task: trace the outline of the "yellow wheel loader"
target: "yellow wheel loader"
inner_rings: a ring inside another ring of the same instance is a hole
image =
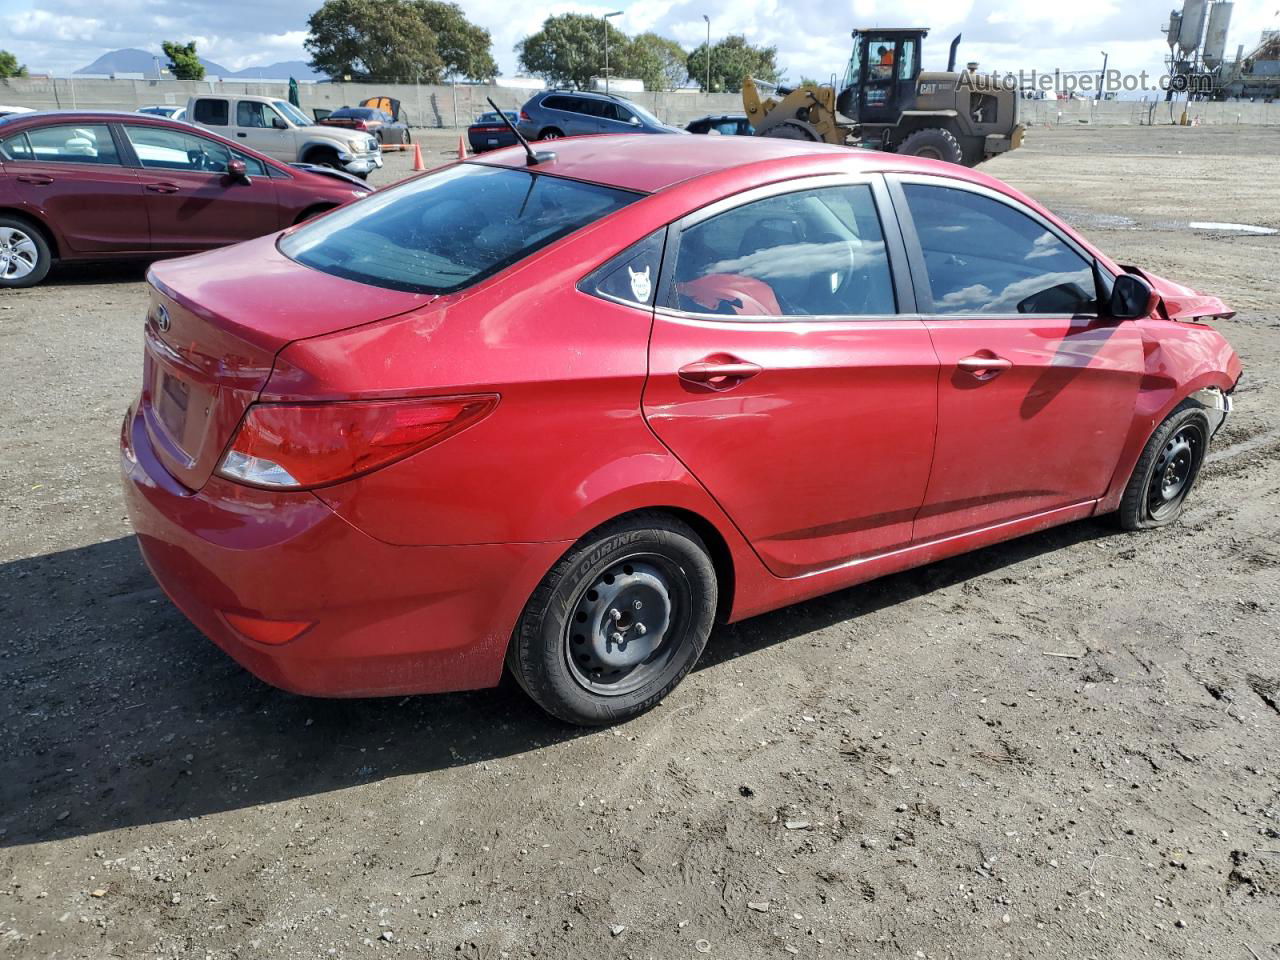
[[[992,156],[1021,146],[1025,128],[1018,120],[1019,91],[977,72],[976,63],[957,73],[954,62],[961,37],[953,39],[946,72],[924,72],[919,65],[926,28],[879,28],[853,30],[853,48],[843,84],[838,94],[834,85],[806,84],[790,89],[745,79],[742,90],[744,108],[757,135],[872,148],[973,166]]]

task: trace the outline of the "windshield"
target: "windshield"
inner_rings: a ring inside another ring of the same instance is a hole
[[[276,100],[271,103],[276,109],[293,123],[300,126],[308,126],[313,124],[313,121],[290,103],[286,101]]]
[[[297,262],[329,274],[375,286],[411,292],[444,294],[469,286],[582,227],[607,216],[638,199],[641,195],[618,189],[515,169],[462,164],[374,193],[369,198],[307,225],[280,240],[280,251]]]

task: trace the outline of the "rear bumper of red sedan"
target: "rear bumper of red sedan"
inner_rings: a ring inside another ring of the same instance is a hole
[[[144,559],[169,598],[200,630],[240,664],[267,683],[299,694],[342,697],[428,693],[487,687],[498,683],[508,640],[526,600],[539,580],[568,546],[559,542],[462,546],[394,546],[368,536],[337,515],[311,493],[255,490],[215,477],[196,493],[175,481],[155,458],[140,416],[131,410],[122,433],[122,465],[126,503]]]

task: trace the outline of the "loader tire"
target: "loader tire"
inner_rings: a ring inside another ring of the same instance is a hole
[[[950,131],[942,128],[923,128],[912,133],[903,141],[897,152],[904,155],[936,159],[963,166],[964,157],[960,143]]]

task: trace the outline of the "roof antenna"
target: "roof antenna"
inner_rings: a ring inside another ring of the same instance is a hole
[[[525,150],[527,157],[526,166],[534,166],[541,162],[553,161],[557,158],[554,152],[535,152],[527,140],[518,130],[507,114],[498,107],[490,97],[486,97],[487,101],[511,131]]]

